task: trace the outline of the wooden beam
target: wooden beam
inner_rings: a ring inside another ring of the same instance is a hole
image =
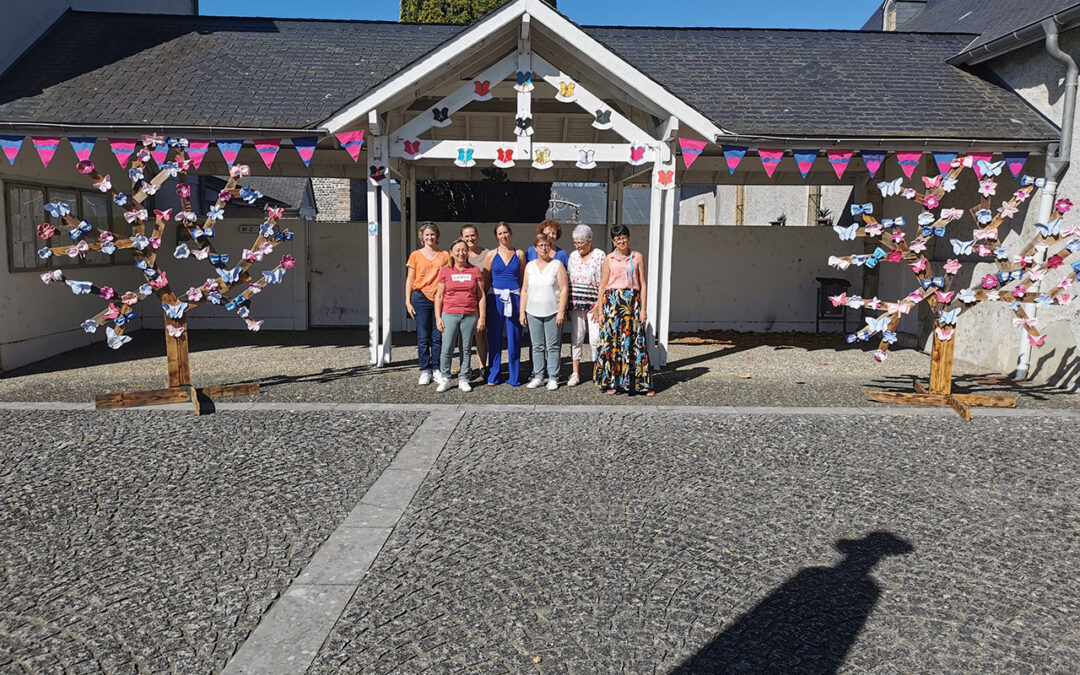
[[[514,143],[492,141],[446,140],[419,140],[419,154],[406,153],[406,139],[400,139],[389,144],[389,153],[391,157],[400,157],[411,161],[428,160],[458,160],[460,149],[472,149],[474,161],[496,161],[500,149],[515,148]],[[565,162],[576,164],[580,157],[579,149],[587,148],[595,151],[594,160],[599,163],[626,164],[636,168],[636,165],[629,165],[632,147],[644,147],[644,160],[646,165],[663,153],[655,144],[607,143],[597,144],[554,142],[551,143],[536,143],[551,150],[551,161],[556,162]],[[530,155],[515,155],[515,161],[524,162],[529,159]],[[643,169],[639,168],[637,174],[647,170],[648,166]],[[408,141],[410,148],[415,141]]]

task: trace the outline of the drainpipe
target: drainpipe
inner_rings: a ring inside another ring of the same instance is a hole
[[[1046,223],[1052,215],[1058,187],[1070,164],[1078,84],[1080,77],[1080,71],[1075,60],[1059,48],[1059,26],[1053,17],[1043,21],[1041,25],[1045,35],[1045,48],[1050,57],[1066,66],[1064,107],[1060,140],[1056,152],[1048,152],[1046,160],[1046,185],[1042,191],[1038,222]],[[1015,379],[1026,380],[1029,374],[1032,348],[1025,331],[1021,331],[1018,360]],[[1029,317],[1035,318],[1038,306],[1032,303],[1024,306]],[[1045,262],[1048,253],[1044,250],[1038,254],[1039,263]],[[1037,294],[1041,289],[1041,281],[1034,284],[1030,291]]]

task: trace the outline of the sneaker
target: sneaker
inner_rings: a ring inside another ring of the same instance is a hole
[[[445,379],[439,383],[436,389],[437,392],[440,393],[446,392],[450,387],[449,379]]]
[[[430,370],[422,370],[419,377],[418,384],[421,385],[429,385],[432,381],[432,374]]]
[[[547,382],[547,387],[546,387],[549,391],[553,391],[558,389],[558,384],[557,380],[553,378],[549,378]]]
[[[434,381],[439,384],[443,384],[445,382],[449,382],[449,378],[445,375],[439,370],[433,372],[433,377]]]
[[[525,386],[529,389],[533,389],[538,388],[543,385],[543,378],[537,377],[529,381],[529,383]]]
[[[577,386],[580,382],[579,373],[573,373],[568,380],[567,386],[572,387]]]
[[[463,379],[459,379],[458,388],[463,392],[471,392],[472,388],[468,381]]]

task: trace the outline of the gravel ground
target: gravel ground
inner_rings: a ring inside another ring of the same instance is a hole
[[[322,649],[310,672],[389,673],[433,672],[706,673],[1072,673],[1080,661],[1080,589],[1077,585],[1080,472],[1074,439],[1080,423],[1073,420],[977,418],[968,426],[951,417],[759,416],[648,415],[625,409],[609,414],[467,414]]]
[[[243,333],[235,331],[199,331],[192,334],[191,365],[196,386],[258,381],[263,385],[259,396],[233,399],[237,401],[397,403],[438,402],[623,405],[851,406],[877,405],[864,397],[866,388],[911,392],[911,377],[928,378],[930,357],[916,350],[896,350],[885,364],[877,364],[865,350],[846,345],[840,336],[725,333],[726,342],[711,344],[672,344],[668,367],[656,377],[657,398],[604,396],[590,381],[576,388],[561,387],[557,392],[500,386],[485,387],[474,377],[475,391],[465,395],[455,388],[443,394],[416,385],[415,346],[395,346],[393,365],[378,369],[367,367],[368,351],[362,331],[328,331]],[[159,331],[139,331],[135,340],[116,352],[99,343],[6,374],[0,381],[0,401],[91,401],[96,394],[164,387],[166,368],[162,338]],[[1080,395],[1044,386],[1017,384],[958,361],[955,382],[956,392],[1007,393],[1019,395],[1019,408],[1080,408]],[[564,346],[563,381],[569,374],[569,348]],[[530,371],[526,353],[522,370]],[[403,344],[409,335],[395,336]]]
[[[414,414],[250,413],[225,412],[199,419],[188,414],[135,411],[92,413],[0,410],[0,672],[159,672],[198,673],[219,671],[269,607],[368,488],[423,418]]]

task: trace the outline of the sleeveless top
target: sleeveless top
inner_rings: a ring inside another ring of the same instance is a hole
[[[526,313],[539,317],[546,317],[557,313],[559,288],[557,270],[562,267],[562,262],[552,259],[543,270],[539,270],[538,261],[529,262],[526,267],[526,272],[529,287],[526,308]]]
[[[474,254],[470,250],[468,254],[468,259],[471,265],[479,268],[483,268],[483,262],[484,258],[489,251],[488,249],[481,249],[480,253]]]
[[[640,285],[638,281],[633,261],[635,251],[630,250],[628,258],[624,260],[616,250],[607,256],[609,271],[608,283],[606,288],[610,290],[640,290]]]
[[[492,291],[503,290],[519,290],[521,287],[518,279],[518,275],[520,268],[520,262],[516,250],[509,263],[504,264],[502,258],[496,248],[491,265]]]

